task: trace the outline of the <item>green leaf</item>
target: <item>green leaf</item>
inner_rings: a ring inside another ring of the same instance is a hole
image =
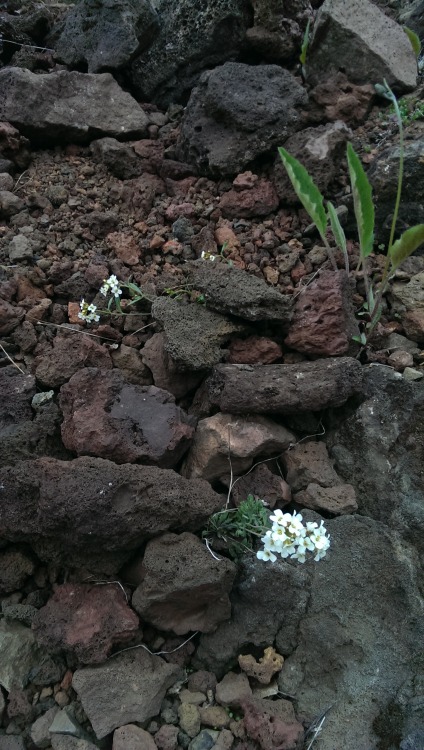
[[[403,26],[403,30],[404,30],[408,37],[416,57],[418,58],[421,52],[421,44],[419,36],[411,29],[407,26]]]
[[[311,21],[309,18],[308,20],[302,42],[301,49],[301,53],[299,57],[299,60],[302,66],[304,66],[306,62],[307,50],[308,50],[309,42],[310,25]]]
[[[350,142],[347,147],[347,156],[349,172],[354,203],[354,208],[359,236],[361,257],[365,258],[372,252],[374,239],[374,207],[372,197],[372,189],[359,158],[355,152]]]
[[[327,208],[331,226],[332,231],[338,247],[340,248],[345,256],[347,255],[347,247],[345,234],[340,222],[338,215],[334,206],[331,202],[327,202]]]
[[[300,162],[288,153],[284,148],[280,147],[278,150],[284,166],[298,198],[316,226],[321,236],[324,236],[327,228],[327,216],[324,208],[322,195],[307,171]]]
[[[406,230],[397,241],[394,242],[388,252],[391,262],[393,271],[397,269],[420,245],[424,243],[424,224],[420,224]]]
[[[360,335],[356,335],[352,336],[352,340],[362,345],[366,345],[366,337],[365,333],[362,332]]]

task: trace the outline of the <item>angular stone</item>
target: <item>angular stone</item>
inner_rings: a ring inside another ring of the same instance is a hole
[[[0,683],[8,692],[13,688],[23,689],[27,684],[30,671],[37,663],[41,661],[45,651],[37,645],[34,634],[30,629],[16,622],[6,622],[3,619],[0,623],[0,649],[2,654],[2,658],[0,662]]]
[[[362,381],[362,368],[359,362],[351,357],[325,359],[291,365],[217,365],[205,384],[204,391],[198,397],[198,403],[203,399],[210,405],[218,407],[221,411],[236,414],[249,414],[252,410],[252,403],[257,414],[294,414],[299,412],[318,411],[334,406],[341,406],[349,397],[361,393]]]
[[[197,373],[178,369],[175,363],[166,351],[166,340],[163,333],[156,333],[147,341],[141,351],[142,360],[152,373],[155,386],[162,388],[170,392],[177,398],[182,398],[195,388],[203,378],[202,373]]]
[[[179,725],[182,731],[186,733],[189,737],[193,738],[199,733],[201,725],[199,708],[192,704],[186,703],[182,703],[178,708]]]
[[[34,572],[35,566],[33,561],[28,555],[16,548],[0,549],[0,594],[10,593],[19,590],[24,584],[29,576]]]
[[[87,368],[75,374],[61,390],[60,401],[64,419],[61,428],[63,442],[68,449],[75,451],[78,455],[89,454],[112,460],[121,464],[137,462],[155,463],[165,468],[175,466],[187,449],[193,435],[195,420],[174,404],[175,400],[172,395],[154,386],[139,386],[128,383],[119,370],[102,370],[95,368]]]
[[[51,736],[49,731],[52,721],[59,710],[59,706],[53,706],[38,718],[31,726],[30,735],[34,745],[38,748],[46,748],[50,747],[51,740]]]
[[[113,736],[113,741],[112,750],[157,750],[157,746],[151,734],[143,729],[134,724],[127,724],[116,729]]]
[[[0,190],[0,218],[9,219],[24,209],[25,205],[23,201],[17,196],[13,193],[7,190]]]
[[[355,490],[353,486],[348,484],[342,484],[332,487],[323,487],[317,484],[310,483],[306,489],[295,494],[293,500],[299,505],[320,512],[322,511],[336,515],[341,515],[351,513],[355,513],[358,509]]]
[[[359,335],[358,323],[355,318],[348,278],[344,271],[321,271],[318,277],[311,282],[296,299],[293,320],[284,343],[289,347],[304,354],[327,357],[336,356],[348,353],[356,346],[352,339],[353,335]]]
[[[64,735],[52,735],[51,742],[53,750],[98,750],[98,746],[86,740],[75,737]]]
[[[120,88],[110,73],[105,73],[96,75],[63,70],[55,73],[43,74],[35,74],[26,69],[6,67],[0,70],[0,120],[6,120],[15,125],[23,133],[39,143],[52,142],[85,143],[102,136],[141,137],[147,133],[148,118],[137,102],[127,93]]]
[[[282,358],[283,353],[281,346],[271,339],[260,336],[251,336],[246,339],[234,339],[229,346],[229,353],[228,362],[236,364],[271,364]]]
[[[237,323],[226,318],[200,305],[193,304],[183,305],[177,301],[164,297],[159,297],[152,305],[152,317],[163,326],[166,339],[165,349],[175,362],[176,366],[186,370],[203,371],[208,369],[221,360],[224,354],[222,347],[234,333],[242,333],[245,329],[245,324]]]
[[[242,190],[233,189],[226,192],[221,196],[218,206],[223,216],[230,219],[239,218],[249,218],[253,217],[266,216],[277,210],[279,203],[279,198],[272,183],[268,180],[264,178],[257,178],[255,184],[248,189]]]
[[[120,465],[97,458],[84,457],[68,461],[44,458],[0,469],[0,483],[3,487],[0,511],[0,524],[3,539],[29,542],[42,560],[65,561],[67,565],[87,566],[92,570],[116,572],[128,558],[132,551],[150,538],[168,530],[195,530],[203,528],[209,516],[221,508],[224,500],[202,480],[186,480],[173,471],[136,465]]]
[[[270,152],[286,140],[288,136],[301,128],[300,108],[304,107],[307,101],[306,91],[289,72],[276,65],[248,65],[240,63],[229,62],[202,75],[198,85],[192,92],[181,125],[181,133],[178,145],[178,154],[185,161],[194,164],[201,174],[225,175],[241,173],[255,158]],[[228,97],[228,91],[237,92],[237,96]]]
[[[325,0],[319,11],[315,22],[306,60],[306,75],[308,82],[314,84],[320,82],[323,73],[336,72],[341,68],[350,80],[358,84],[381,82],[386,79],[389,85],[403,92],[412,90],[416,87],[417,71],[416,58],[408,38],[400,26],[369,0],[351,0],[347,6],[345,0]],[[394,50],[395,54],[387,55],[387,49]]]
[[[24,741],[22,736],[18,735],[14,736],[12,735],[10,736],[0,736],[0,750],[25,750],[25,746]]]
[[[230,671],[225,675],[221,681],[217,683],[216,688],[215,695],[217,703],[225,707],[238,708],[243,700],[250,698],[253,694],[247,676],[243,672],[239,674]]]
[[[329,75],[309,92],[309,112],[319,123],[324,118],[332,122],[342,121],[349,125],[356,125],[363,122],[368,114],[375,96],[374,84],[367,84],[360,86],[353,83],[341,72]]]
[[[296,440],[295,436],[285,428],[269,419],[262,417],[243,417],[237,418],[229,414],[219,413],[211,417],[201,420],[198,424],[192,445],[183,468],[183,475],[189,477],[200,477],[210,482],[224,477],[229,479],[231,468],[235,475],[241,474],[250,468],[255,457],[260,455],[264,457],[279,454],[286,450],[290,444]]]
[[[111,352],[111,356],[114,366],[119,369],[129,383],[136,385],[146,386],[152,384],[152,377],[148,368],[144,363],[139,350],[133,347],[127,346],[121,343],[118,349]]]
[[[112,369],[113,364],[108,350],[91,337],[66,333],[54,337],[52,349],[35,358],[34,373],[37,380],[42,386],[47,388],[60,386],[65,383],[79,370],[86,367],[99,367],[105,369]]]
[[[133,149],[130,145],[119,142],[117,139],[105,137],[92,142],[90,147],[90,151],[97,160],[103,163],[114,176],[123,180],[131,179],[140,176],[144,170],[142,162],[137,156]]]
[[[267,508],[272,509],[276,506],[281,508],[290,503],[292,498],[290,488],[287,482],[279,474],[273,474],[267,466],[275,466],[275,462],[269,462],[257,465],[247,474],[237,478],[237,482],[233,484],[231,495],[234,503],[237,506],[250,495],[259,498],[265,503]]]
[[[193,287],[204,295],[208,307],[249,321],[259,321],[266,320],[279,321],[286,330],[291,319],[292,298],[267,285],[264,280],[252,276],[243,271],[222,263],[207,263],[200,261],[191,264],[188,274],[188,278]]]
[[[0,299],[0,335],[6,335],[15,329],[19,325],[25,314],[23,307],[14,306],[4,299]]]
[[[141,648],[117,655],[104,664],[94,667],[89,667],[78,670],[74,673],[72,685],[79,698],[99,740],[117,728],[133,722],[144,723],[158,714],[166,691],[183,674],[178,666],[169,664],[159,657],[150,654]]]
[[[242,709],[244,713],[243,723],[247,736],[258,743],[262,750],[296,750],[303,745],[304,731],[302,724],[295,719],[292,704],[287,701],[271,701],[256,699],[247,699],[242,702]],[[279,714],[278,707],[283,703],[283,718]],[[284,716],[286,704],[290,713],[289,717]]]
[[[158,15],[149,0],[139,0],[135,2],[128,0],[116,0],[112,2],[104,2],[100,5],[94,0],[83,0],[69,10],[66,16],[63,29],[55,45],[55,52],[58,58],[73,68],[80,68],[85,64],[89,73],[98,73],[121,68],[132,60],[135,54],[139,54],[150,45],[158,29],[159,23]]]
[[[293,446],[290,450],[286,452],[282,458],[283,465],[286,473],[286,479],[291,488],[295,492],[305,489],[311,483],[317,484],[323,487],[333,487],[341,484],[342,481],[334,469],[334,461],[329,457],[327,448],[324,442],[310,440]]]
[[[217,625],[231,616],[231,606],[228,596],[237,570],[233,562],[224,558],[218,561],[212,557],[202,542],[194,534],[184,533],[180,535],[167,534],[148,543],[142,564],[142,581],[134,593],[132,604],[143,620],[150,623],[160,630],[172,630],[179,635],[185,634],[191,631],[210,632],[216,629]]]
[[[46,605],[39,610],[33,622],[33,628],[38,642],[45,646],[50,653],[69,652],[75,655],[80,662],[88,664],[104,661],[116,644],[125,643],[138,631],[139,619],[126,603],[122,592],[119,587],[112,585],[95,586],[80,584],[64,584],[57,587]]]

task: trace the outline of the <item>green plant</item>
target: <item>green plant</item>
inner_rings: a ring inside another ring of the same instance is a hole
[[[310,31],[311,20],[308,19],[305,31],[303,37],[301,47],[301,51],[299,59],[301,65],[302,75],[305,79],[305,67],[308,48],[309,47]]]
[[[395,112],[399,130],[399,165],[397,191],[386,258],[381,281],[375,287],[369,271],[369,257],[373,250],[375,214],[371,186],[360,160],[350,143],[347,147],[347,159],[359,240],[360,256],[358,268],[363,269],[366,297],[365,309],[368,318],[363,333],[354,339],[364,345],[381,317],[383,297],[394,272],[424,241],[424,223],[407,229],[396,242],[394,238],[400,204],[403,178],[404,143],[402,119],[397,100],[386,81],[383,85],[376,86],[377,92],[392,102]],[[304,167],[281,147],[279,153],[298,198],[314,222],[326,248],[333,267],[337,268],[332,250],[326,236],[329,223],[336,243],[344,255],[346,272],[349,272],[349,267],[345,235],[333,205],[327,201],[327,211],[324,207],[324,198]]]
[[[403,126],[407,126],[413,122],[419,120],[424,119],[424,101],[416,99],[408,99],[404,97],[398,101],[398,106]],[[390,114],[396,116],[395,108],[393,105],[390,109]]]
[[[125,314],[129,314],[126,309],[141,301],[148,299],[139,287],[133,282],[120,282],[115,275],[111,275],[109,278],[104,280],[100,292],[105,297],[109,297],[106,310],[99,309],[95,304],[86,302],[83,298],[80,302],[80,309],[78,316],[81,320],[88,323],[99,322],[101,315],[110,315],[114,313]],[[125,300],[125,309],[123,309],[120,299],[124,289],[127,290],[129,298]]]
[[[271,525],[268,517],[268,513],[262,501],[249,495],[246,500],[240,503],[239,507],[218,511],[209,518],[207,526],[202,535],[207,542],[218,540],[224,543],[231,557],[237,559],[246,552],[253,552],[254,543],[256,539],[261,537]]]

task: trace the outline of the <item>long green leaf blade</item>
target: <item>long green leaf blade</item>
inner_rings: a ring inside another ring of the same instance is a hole
[[[308,19],[305,31],[302,42],[301,49],[301,53],[299,59],[302,66],[304,66],[306,62],[307,51],[308,49],[309,43],[310,25],[312,20]],[[405,29],[406,31],[406,26]]]
[[[280,147],[278,150],[284,166],[298,198],[316,226],[321,236],[324,236],[327,228],[327,215],[323,203],[323,197],[318,188],[307,171],[300,162],[288,153],[284,148]]]
[[[397,241],[394,242],[388,253],[392,264],[392,270],[396,270],[420,245],[424,243],[424,224],[420,224],[406,230]]]
[[[407,35],[411,44],[413,50],[417,58],[419,57],[421,50],[421,44],[419,36],[411,29],[407,26],[403,26],[403,29]]]
[[[350,143],[347,145],[347,158],[354,204],[354,208],[358,230],[360,246],[361,257],[365,258],[372,252],[374,239],[374,207],[372,197],[372,189],[364,170],[361,162]]]
[[[345,234],[340,222],[337,212],[334,206],[331,202],[327,202],[327,210],[333,235],[337,245],[343,254],[346,272],[349,273],[349,260],[347,250],[347,246]]]

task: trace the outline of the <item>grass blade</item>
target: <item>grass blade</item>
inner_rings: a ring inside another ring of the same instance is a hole
[[[404,30],[408,37],[416,57],[418,58],[421,52],[421,44],[419,36],[411,29],[407,26],[403,26],[403,30]]]
[[[392,269],[393,271],[397,269],[420,245],[424,243],[424,224],[420,224],[406,230],[397,241],[394,242],[388,252],[390,258]]]
[[[327,202],[327,206],[328,214],[330,221],[332,231],[338,247],[342,251],[345,262],[345,268],[347,273],[349,273],[349,260],[347,250],[347,246],[345,234],[340,222],[338,215],[334,206],[331,202]]]
[[[327,215],[323,203],[323,197],[319,190],[306,170],[300,162],[288,153],[284,148],[280,147],[278,150],[284,166],[298,198],[316,226],[322,238],[325,236],[327,225]]]
[[[361,162],[350,143],[347,145],[347,158],[354,203],[354,208],[359,236],[361,257],[366,258],[373,251],[374,233],[374,207],[372,197],[372,189],[364,170]]]

